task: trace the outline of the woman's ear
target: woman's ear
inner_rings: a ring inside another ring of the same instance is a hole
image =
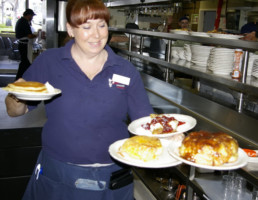
[[[74,37],[73,29],[69,23],[66,23],[67,32],[70,37]]]

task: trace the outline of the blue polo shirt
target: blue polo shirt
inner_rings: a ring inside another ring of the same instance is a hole
[[[63,47],[55,49],[50,49],[38,56],[22,77],[28,81],[38,81],[44,83],[48,81],[53,86],[62,90],[62,94],[48,101],[45,101],[47,121],[43,128],[42,139],[42,145],[44,150],[58,160],[80,164],[107,163],[112,163],[111,158],[108,152],[109,145],[115,141],[129,137],[126,124],[127,116],[132,120],[146,116],[153,112],[150,104],[139,73],[136,69],[130,62],[115,54],[107,44],[105,48],[108,53],[108,58],[104,66],[102,71],[91,80],[84,74],[71,56],[71,47],[75,40],[71,40]],[[114,74],[129,78],[130,82],[128,85],[110,81]],[[30,111],[35,106],[29,106]]]

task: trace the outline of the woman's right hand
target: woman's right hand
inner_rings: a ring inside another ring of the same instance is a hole
[[[6,97],[5,99],[6,109],[9,116],[14,117],[22,115],[28,112],[28,107],[27,109],[26,101],[24,101],[17,99],[14,95],[9,93]],[[21,78],[14,82],[24,82],[25,80]]]

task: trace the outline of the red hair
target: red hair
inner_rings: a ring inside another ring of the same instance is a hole
[[[66,9],[66,14],[67,22],[73,27],[77,27],[82,24],[87,22],[88,19],[104,19],[107,24],[109,23],[110,15],[108,9],[101,0],[69,0]]]

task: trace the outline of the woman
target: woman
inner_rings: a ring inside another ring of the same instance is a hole
[[[62,90],[62,94],[51,100],[45,102],[46,111],[48,120],[44,126],[42,134],[42,151],[39,156],[36,166],[24,195],[23,199],[50,200],[56,200],[105,199],[110,200],[133,199],[133,185],[128,172],[120,173],[117,179],[126,174],[127,180],[124,185],[124,179],[118,183],[124,187],[118,188],[109,188],[111,174],[123,168],[112,160],[108,152],[109,145],[118,140],[129,137],[125,122],[128,116],[133,120],[148,115],[153,112],[139,74],[131,63],[116,55],[106,43],[108,38],[109,11],[100,0],[70,0],[67,5],[66,11],[67,19],[67,28],[69,36],[74,38],[63,47],[56,49],[49,49],[36,58],[32,65],[25,73],[23,77],[26,81],[38,81],[44,83],[48,81],[53,86]],[[24,114],[36,107],[28,102],[22,102],[9,95],[6,98],[6,104],[9,115],[16,116]]]

